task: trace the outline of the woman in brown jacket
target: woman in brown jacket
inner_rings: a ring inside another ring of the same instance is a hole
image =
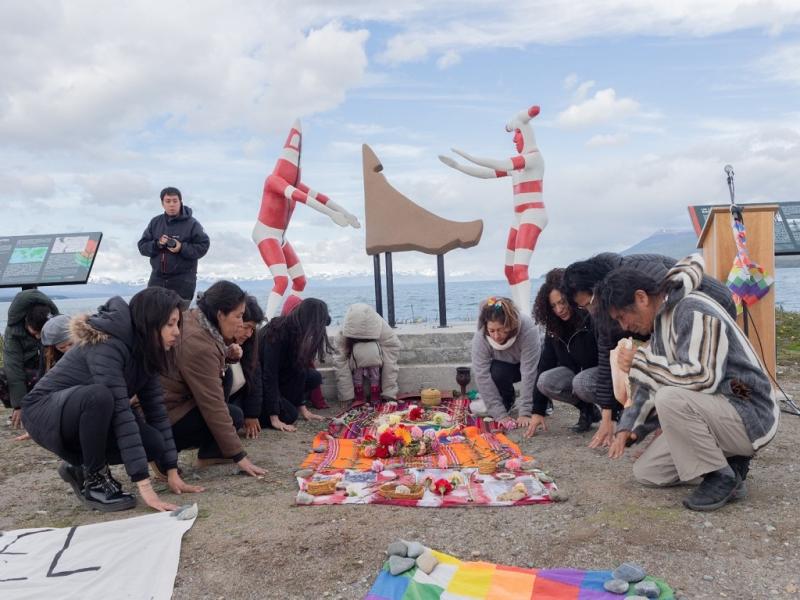
[[[241,470],[252,476],[263,476],[267,472],[253,464],[247,457],[237,433],[244,423],[244,417],[240,408],[226,403],[223,385],[228,345],[234,343],[237,332],[243,323],[242,319],[245,309],[245,292],[229,281],[217,281],[197,300],[197,308],[184,312],[181,341],[177,348],[175,368],[162,378],[166,404],[177,450],[198,447],[198,466],[207,466],[224,458],[236,462]]]

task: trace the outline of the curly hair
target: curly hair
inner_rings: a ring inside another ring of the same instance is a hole
[[[554,268],[545,275],[545,281],[539,289],[533,305],[532,316],[536,323],[543,325],[548,336],[552,337],[567,338],[581,326],[583,319],[573,302],[562,292],[565,269],[561,268]],[[559,291],[570,306],[571,316],[566,322],[556,315],[550,305],[550,293],[554,290]]]
[[[520,324],[520,318],[518,310],[511,299],[505,297],[491,296],[481,303],[478,321],[478,329],[485,332],[486,326],[488,322],[498,322],[508,329],[509,333],[509,338],[514,336],[518,333]]]

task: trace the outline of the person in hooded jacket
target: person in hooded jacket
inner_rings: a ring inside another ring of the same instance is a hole
[[[44,376],[22,402],[23,419],[33,440],[65,460],[57,471],[87,507],[108,512],[134,508],[136,501],[111,474],[108,465],[122,462],[131,480],[137,484],[140,496],[147,505],[159,511],[174,510],[177,506],[161,500],[153,489],[149,478],[148,459],[157,461],[167,473],[169,487],[174,493],[199,492],[203,489],[184,483],[177,470],[177,455],[159,381],[159,373],[167,369],[172,349],[179,337],[181,299],[176,293],[160,288],[148,288],[134,295],[128,305],[121,297],[113,297],[94,314],[72,318],[71,331],[76,343]],[[134,394],[138,399],[145,421],[160,434],[157,449],[144,444],[131,403]]]
[[[148,285],[162,287],[176,291],[185,301],[192,302],[196,285],[198,260],[207,254],[210,246],[210,240],[200,223],[193,217],[191,208],[183,204],[181,192],[177,188],[167,187],[162,190],[160,195],[164,213],[153,218],[143,233],[138,243],[138,249],[143,256],[149,257],[152,270]]]
[[[534,395],[531,435],[539,429],[548,430],[545,421],[549,399],[558,400],[574,406],[579,410],[579,420],[571,429],[576,432],[581,433],[589,430],[593,424],[601,419],[600,411],[593,402],[594,384],[597,368],[597,345],[591,316],[585,311],[576,310],[561,292],[564,269],[554,269],[547,273],[535,299],[533,313],[534,321],[545,329],[545,334],[543,346],[537,370],[537,377]]]
[[[366,304],[356,303],[349,307],[336,342],[337,353],[334,359],[336,374],[338,396],[341,401],[350,401],[357,404],[365,402],[365,392],[364,379],[369,379],[370,401],[374,403],[380,402],[381,398],[392,400],[396,399],[398,392],[397,378],[399,370],[398,361],[401,345],[398,337],[389,325],[373,308]]]
[[[20,405],[22,399],[34,385],[38,377],[42,346],[40,341],[42,329],[50,316],[59,314],[57,306],[47,295],[36,289],[22,290],[15,296],[8,310],[8,318],[3,341],[4,345],[4,370],[8,388],[8,402],[13,410],[11,418],[12,428],[18,429],[22,427]]]

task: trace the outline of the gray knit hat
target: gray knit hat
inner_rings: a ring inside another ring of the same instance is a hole
[[[70,339],[69,325],[71,317],[67,315],[61,314],[53,317],[46,321],[41,333],[41,341],[43,346],[54,346],[69,341]]]

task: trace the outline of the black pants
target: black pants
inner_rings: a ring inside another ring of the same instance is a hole
[[[515,399],[515,392],[513,384],[521,380],[521,376],[520,365],[497,360],[493,360],[490,367],[490,374],[500,394],[506,410],[510,410],[514,403]]]
[[[198,459],[223,458],[222,453],[211,431],[205,421],[199,409],[195,407],[182,418],[172,425],[173,435],[176,447],[178,451],[189,448],[198,448]],[[244,414],[238,406],[227,404],[228,408],[235,430],[240,429],[244,424]]]
[[[300,403],[296,405],[289,400],[281,396],[279,400],[279,408],[278,417],[283,423],[292,424],[298,420],[300,406],[307,404],[309,393],[322,384],[322,378],[321,373],[312,367],[306,368],[304,388]],[[270,421],[270,417],[266,412],[262,410],[259,420],[262,427],[272,427]]]
[[[175,291],[183,299],[187,301],[187,305],[193,301],[196,284],[196,274],[184,274],[171,276],[153,272],[148,282],[148,287],[163,287]]]
[[[95,471],[109,464],[122,464],[122,458],[111,424],[114,407],[114,399],[110,390],[101,384],[91,384],[77,389],[71,393],[63,408],[61,418],[61,435],[67,449],[80,456],[82,464],[90,471]],[[148,461],[155,461],[160,465],[165,449],[165,443],[161,432],[147,423],[137,415],[136,419],[143,445]]]

